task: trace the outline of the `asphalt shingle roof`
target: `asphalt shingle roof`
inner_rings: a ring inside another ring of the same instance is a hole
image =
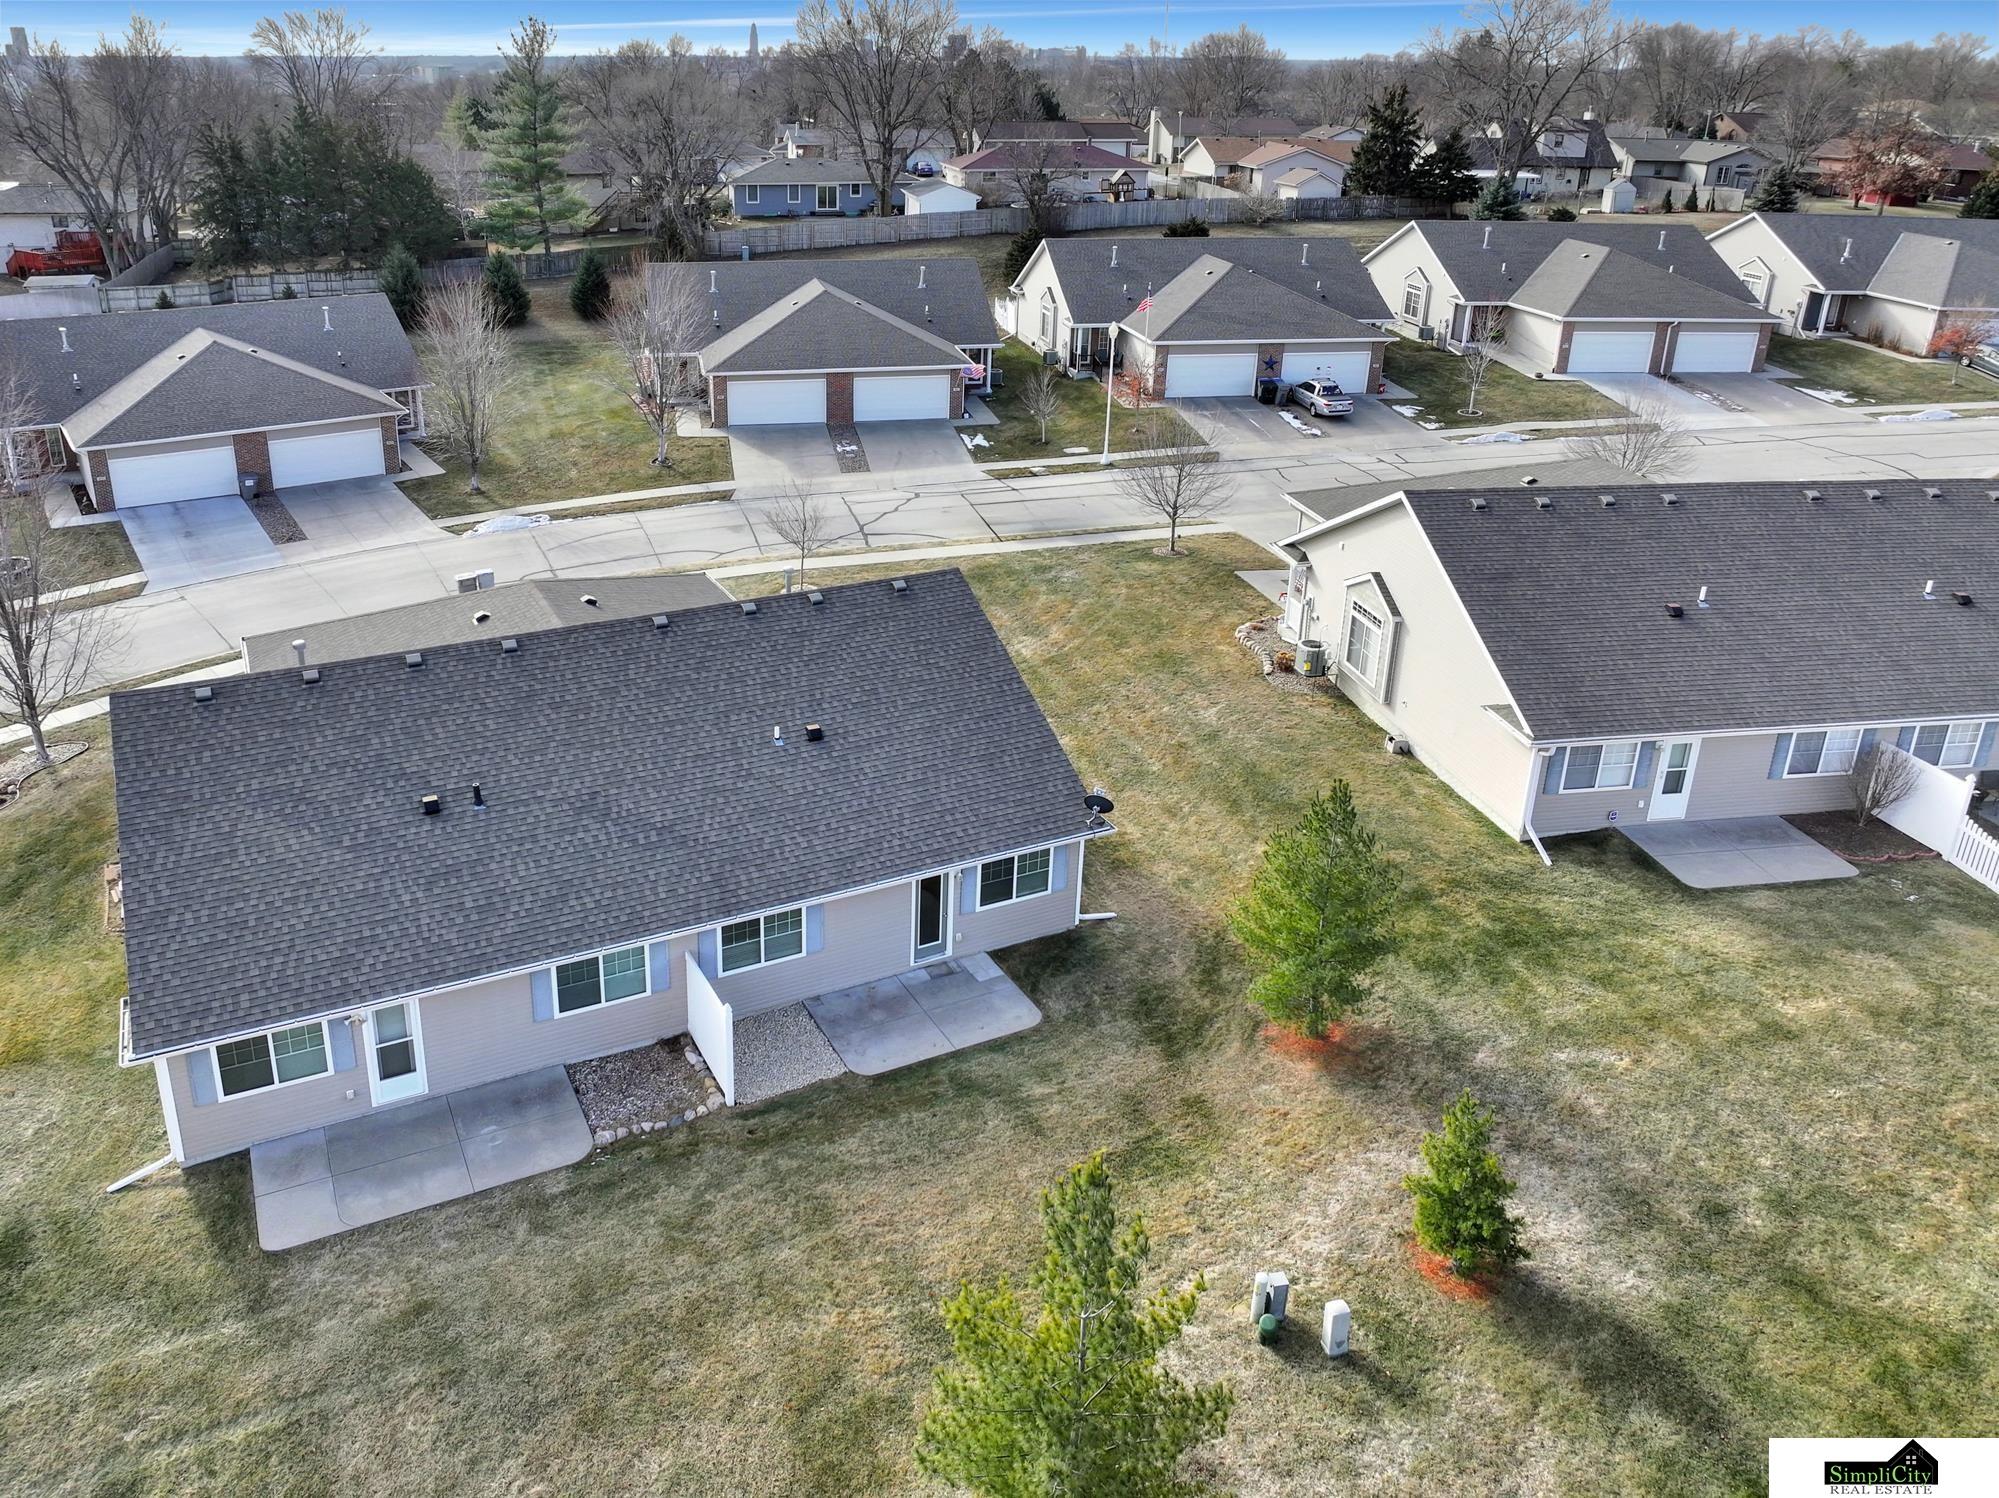
[[[830,260],[776,259],[746,262],[656,263],[647,267],[648,278],[659,288],[674,280],[693,285],[709,312],[710,345],[815,280],[850,295],[960,347],[992,347],[1001,341],[977,263],[969,258],[940,255],[934,259]]]
[[[1128,156],[1082,141],[1057,139],[1037,141],[1002,141],[973,152],[951,157],[944,163],[948,167],[970,172],[1016,171],[1051,172],[1113,172],[1130,168],[1134,164]]]
[[[1934,221],[1907,216],[1853,217],[1799,214],[1759,214],[1759,220],[1829,292],[1872,292],[1938,306],[1999,305],[1999,221],[1950,218]],[[1947,254],[1928,245],[1931,240],[1959,247]]]
[[[802,184],[816,185],[823,183],[872,185],[872,173],[866,166],[831,158],[774,158],[754,165],[730,178],[729,185]]]
[[[1084,833],[1083,785],[968,585],[956,570],[913,576],[900,594],[884,580],[762,600],[752,617],[733,602],[674,614],[665,630],[635,618],[522,635],[515,654],[490,641],[440,647],[413,669],[399,655],[330,665],[310,687],[290,668],[215,683],[205,704],[185,684],[114,695],[111,713],[125,901],[131,1054],[139,1056],[677,931]],[[443,796],[441,816],[420,815],[420,796]],[[804,742],[805,722],[824,724],[823,743]]]
[[[1537,740],[1753,729],[1999,712],[1999,505],[1988,482],[1941,480],[1819,485],[1816,504],[1793,484],[1610,485],[1526,491],[1516,485],[1411,493],[1407,500]],[[1954,604],[1952,590],[1970,593],[1972,606]],[[1708,587],[1710,608],[1695,606],[1702,585]],[[1668,617],[1667,603],[1682,604],[1684,618]],[[1933,578],[1938,597],[1922,596]]]
[[[1348,241],[1334,236],[1230,236],[1205,239],[1171,239],[1152,237],[1115,240],[1068,238],[1043,241],[1075,322],[1098,325],[1127,320],[1149,289],[1156,292],[1200,258],[1211,257],[1247,269],[1310,300],[1362,321],[1388,321],[1390,310]],[[1258,318],[1240,328],[1243,339],[1280,339],[1291,335],[1282,320]]]
[[[727,601],[729,594],[703,574],[664,574],[648,576],[525,580],[472,592],[246,637],[243,643],[247,670],[263,671],[296,665],[293,640],[306,641],[305,663],[315,665],[527,633],[610,618],[631,618]]]
[[[1779,321],[1742,296],[1722,292],[1646,260],[1594,242],[1570,239],[1553,248],[1511,298],[1519,306],[1569,318],[1656,318]]]
[[[1514,489],[1530,492],[1533,488],[1583,485],[1613,488],[1629,483],[1629,473],[1605,462],[1589,459],[1566,459],[1479,470],[1475,475],[1459,470],[1428,476],[1417,476],[1381,482],[1288,492],[1288,497],[1302,505],[1325,523],[1398,493],[1437,490],[1462,490],[1470,477],[1487,486],[1485,493]]]
[[[1618,163],[1602,121],[1566,119],[1551,122],[1551,131],[1584,136],[1584,148],[1579,154],[1543,153],[1539,136],[1529,143],[1520,159],[1521,167],[1529,169],[1614,169]],[[1481,132],[1466,137],[1474,168],[1491,171],[1496,168],[1500,147],[1500,140]],[[1509,130],[1509,138],[1517,139],[1524,133],[1518,123]]]
[[[330,375],[203,329],[187,334],[64,421],[65,439],[79,449],[399,413],[403,408],[378,390],[346,378]]]
[[[1178,136],[1190,139],[1208,135],[1225,135],[1243,137],[1293,137],[1299,134],[1298,121],[1289,117],[1264,116],[1210,117],[1187,115],[1168,115],[1162,111],[1161,118]]]
[[[1521,222],[1427,221],[1416,222],[1406,233],[1419,234],[1430,247],[1438,263],[1468,302],[1507,303],[1555,249],[1571,241],[1606,246],[1718,292],[1754,311],[1753,302],[1740,280],[1694,227],[1682,225]],[[1650,309],[1636,308],[1625,315],[1641,315]]]
[[[961,348],[918,326],[814,279],[702,348],[700,365],[706,374],[783,371],[956,366],[965,360]]]
[[[427,383],[413,348],[384,295],[375,293],[322,299],[299,299],[124,313],[0,321],[0,365],[22,370],[41,421],[59,423],[191,332],[205,329],[301,364],[379,390],[411,389]],[[61,329],[66,329],[69,352],[64,352]]]
[[[1737,154],[1767,155],[1751,143],[1743,141],[1716,141],[1681,138],[1660,138],[1612,136],[1612,145],[1635,161],[1658,161],[1691,162],[1706,164]]]
[[[86,213],[85,205],[75,192],[60,184],[16,181],[0,184],[0,215],[74,215]]]
[[[1150,313],[1132,313],[1127,324],[1154,342],[1242,340],[1256,336],[1249,328],[1282,328],[1284,339],[1323,338],[1392,341],[1392,336],[1359,321],[1317,299],[1306,297],[1252,270],[1211,255],[1203,255],[1156,292]]]

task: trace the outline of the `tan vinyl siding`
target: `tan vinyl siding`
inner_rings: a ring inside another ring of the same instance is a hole
[[[1546,761],[1537,758],[1534,767],[1537,790],[1533,818],[1534,831],[1542,837],[1595,830],[1622,822],[1643,822],[1650,791],[1649,784],[1622,790],[1579,791],[1548,793],[1539,789],[1540,778],[1545,772]]]
[[[1077,880],[1082,845],[1073,842],[1064,844],[1066,865],[1065,887],[964,914],[961,903],[954,908],[953,954],[960,956],[992,950],[1068,929],[1074,924],[1077,907]],[[960,877],[977,885],[978,865],[970,865],[960,871]],[[953,898],[962,902],[962,894],[954,889]]]
[[[1503,325],[1505,346],[1512,352],[1543,369],[1553,369],[1561,342],[1562,324],[1557,319],[1515,310],[1506,314]],[[1580,328],[1592,325],[1576,324]]]
[[[181,1130],[184,1163],[193,1163],[248,1148],[251,1144],[368,1113],[372,1110],[364,1062],[355,1068],[200,1106],[195,1105],[188,1081],[188,1066],[211,1066],[209,1051],[167,1057],[167,1068]],[[345,1024],[345,1019],[334,1019],[328,1025]]]
[[[1939,314],[1933,310],[1862,296],[1848,300],[1845,321],[1847,331],[1864,340],[1883,343],[1904,353],[1921,356],[1926,354],[1936,330]]]
[[[1709,819],[1844,809],[1852,804],[1845,775],[1768,778],[1776,734],[1711,737],[1702,741],[1688,803],[1689,818]],[[1893,730],[1884,736],[1893,743]]]
[[[713,985],[720,999],[730,1004],[738,1017],[907,970],[910,966],[910,943],[913,915],[911,886],[905,882],[824,904],[822,950],[795,958],[715,978]],[[676,968],[684,967],[683,957],[696,949],[693,937],[674,941]]]
[[[1404,292],[1411,271],[1420,269],[1427,278],[1429,292],[1423,322],[1441,329],[1447,326],[1457,292],[1439,268],[1422,234],[1411,231],[1382,246],[1366,262],[1366,268],[1393,316],[1393,329],[1415,336],[1419,325],[1403,317]]]
[[[431,1094],[452,1091],[556,1063],[569,1063],[641,1046],[686,1031],[686,985],[684,973],[676,968],[669,990],[568,1013],[538,1023],[534,1020],[530,981],[525,974],[478,984],[422,999],[420,1009],[428,1089]]]

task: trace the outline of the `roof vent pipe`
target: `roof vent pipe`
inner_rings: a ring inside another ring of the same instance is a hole
[[[1662,251],[1666,248],[1666,230],[1662,227],[1659,232],[1657,248]]]
[[[1119,248],[1117,244],[1113,243],[1111,247],[1111,259],[1110,263],[1113,268],[1116,268],[1118,264],[1118,252]]]
[[[772,733],[772,743],[774,747],[783,747],[785,743],[781,725],[774,725]]]
[[[73,352],[68,341],[66,325],[59,325],[58,330],[61,341],[61,350],[65,353]]]
[[[927,264],[919,264],[919,272],[918,289],[925,289],[926,285]]]
[[[1301,243],[1301,266],[1305,266],[1309,265],[1309,242]]]
[[[711,295],[718,294],[717,277],[717,270],[711,267],[711,283],[710,287]]]
[[[472,804],[475,809],[482,810],[487,809],[487,804],[484,797],[482,784],[474,781],[471,786]]]
[[[1843,245],[1840,263],[1845,264],[1851,257],[1853,241],[1850,236],[1843,239]]]
[[[1484,227],[1481,249],[1490,249],[1491,226],[1489,224]]]
[[[333,331],[330,313],[330,304],[322,304],[323,322],[323,332],[330,333]]]
[[[307,642],[303,637],[293,639],[290,643],[298,663],[302,667],[306,664]]]
[[[1697,600],[1698,607],[1705,609],[1709,607],[1709,585],[1702,584],[1699,589]]]
[[[1930,579],[1925,581],[1923,596],[1926,601],[1933,601],[1937,596],[1935,589],[1935,579]]]

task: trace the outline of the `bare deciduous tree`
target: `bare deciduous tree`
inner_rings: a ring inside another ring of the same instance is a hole
[[[100,44],[99,52],[78,57],[52,42],[9,64],[0,83],[0,108],[4,108],[8,138],[78,199],[113,272],[127,268],[138,257],[127,230],[123,205],[132,195],[136,144],[127,130],[129,115],[116,98],[123,71],[104,55],[107,44]]]
[[[1019,398],[1022,410],[1037,423],[1039,444],[1047,445],[1049,423],[1059,413],[1061,404],[1060,391],[1061,380],[1055,369],[1042,364],[1024,384]]]
[[[893,212],[894,182],[903,165],[903,142],[914,132],[932,123],[939,84],[943,42],[957,25],[956,11],[950,0],[808,0],[797,12],[796,40],[818,92],[823,95],[838,133],[869,171],[876,191],[876,213],[886,217]]]
[[[422,362],[433,384],[425,402],[435,431],[448,449],[466,463],[469,493],[481,493],[480,469],[490,450],[493,436],[509,415],[522,378],[514,342],[501,326],[481,277],[472,277],[432,288],[427,296],[421,343]]]
[[[1234,497],[1233,481],[1209,448],[1183,446],[1188,434],[1175,415],[1161,407],[1142,411],[1137,426],[1139,449],[1160,453],[1142,463],[1117,469],[1115,482],[1122,496],[1169,524],[1168,555],[1181,555],[1176,544],[1180,527],[1207,519],[1224,510]]]
[[[1920,777],[1920,762],[1904,753],[1876,743],[1857,755],[1847,774],[1847,782],[1853,798],[1855,821],[1861,827],[1903,799],[1915,789]]]
[[[609,382],[625,397],[654,436],[656,448],[652,464],[664,468],[673,467],[669,439],[674,435],[680,410],[702,404],[707,388],[695,355],[707,336],[709,311],[693,266],[684,272],[653,276],[643,283],[629,283],[615,298],[603,326],[620,359]]]
[[[1150,109],[1162,102],[1165,70],[1169,64],[1156,38],[1144,52],[1128,41],[1115,56],[1104,59],[1097,81],[1097,88],[1105,106],[1112,115],[1141,128],[1148,123]]]
[[[1259,112],[1272,104],[1286,80],[1285,54],[1244,23],[1233,32],[1216,32],[1200,38],[1186,48],[1180,60],[1182,88],[1191,110],[1224,121]]]
[[[1757,145],[1770,149],[1783,165],[1798,168],[1812,161],[1820,144],[1844,132],[1853,122],[1857,91],[1855,82],[1865,42],[1853,32],[1837,38],[1821,27],[1806,27],[1779,43],[1780,97],[1757,138]]]
[[[959,154],[969,153],[994,123],[1022,115],[1030,89],[1020,46],[1006,39],[998,29],[988,26],[969,39],[969,44],[941,68],[938,96],[939,111]]]
[[[1250,190],[1245,192],[1236,205],[1238,221],[1260,226],[1286,218],[1286,200],[1273,193]]]
[[[369,25],[349,21],[342,7],[324,7],[311,12],[287,11],[279,18],[266,17],[256,22],[246,54],[257,71],[284,95],[289,105],[303,110],[314,118],[355,122],[395,88],[399,74],[381,63],[382,49],[368,45]]]
[[[834,537],[834,522],[827,504],[803,485],[795,482],[785,484],[768,503],[764,516],[766,524],[798,559],[797,584],[803,586],[810,558],[826,549]]]
[[[1574,457],[1607,463],[1639,477],[1663,481],[1683,471],[1692,463],[1694,442],[1683,419],[1665,402],[1641,398],[1630,403],[1630,417],[1571,437],[1566,444]]]

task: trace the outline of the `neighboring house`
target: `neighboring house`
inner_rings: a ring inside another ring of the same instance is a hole
[[[1712,134],[1715,140],[1741,142],[1755,140],[1770,118],[1768,112],[1743,110],[1720,113],[1714,117]]]
[[[1960,198],[1968,195],[1994,166],[1994,160],[1976,147],[1948,141],[1938,137],[1932,143],[1944,154],[1946,175],[1933,190],[1932,196],[1942,198]],[[1852,148],[1848,137],[1837,137],[1824,143],[1815,151],[1814,164],[1820,176],[1829,182],[1852,158]],[[1914,206],[1917,198],[1906,194],[1889,194],[1886,206]],[[1868,192],[1860,194],[1859,201],[1871,205],[1877,202],[1878,194]]]
[[[59,231],[90,231],[92,227],[84,205],[71,190],[58,184],[0,180],[0,265],[4,265],[16,249],[46,250],[56,247]],[[124,225],[126,231],[136,237],[138,226],[135,218]]]
[[[264,491],[400,471],[399,437],[423,435],[425,378],[411,344],[384,295],[368,294],[318,301],[299,299],[85,317],[0,322],[0,365],[24,370],[54,469],[73,468],[99,510],[234,494],[252,477]]]
[[[1999,617],[1985,602],[1999,595],[1999,512],[1982,481],[1801,487],[1784,483],[1655,485],[1630,481],[1532,488],[1499,478],[1435,492],[1398,492],[1340,508],[1281,543],[1294,560],[1285,617],[1292,636],[1322,640],[1342,691],[1457,792],[1513,837],[1549,836],[1635,823],[1813,812],[1851,805],[1845,770],[1873,742],[1891,742],[1952,771],[1994,766],[1999,724]]]
[[[1251,396],[1262,379],[1334,378],[1350,394],[1372,393],[1379,385],[1381,352],[1392,339],[1379,329],[1389,312],[1345,239],[1329,236],[1289,238],[1244,236],[1206,239],[1044,239],[1011,287],[1015,336],[1070,370],[1100,368],[1110,360],[1113,324],[1117,326],[1116,371],[1138,374],[1149,393],[1168,397]]]
[[[646,272],[663,299],[673,297],[672,282],[689,283],[710,312],[698,347],[673,351],[697,359],[708,386],[710,421],[715,427],[963,418],[965,390],[988,390],[993,350],[1001,341],[976,261],[942,256],[930,259],[771,260],[717,263],[655,263]]]
[[[1339,125],[1330,123],[1313,127],[1302,132],[1302,139],[1352,144],[1364,138],[1364,129],[1357,125]]]
[[[964,578],[950,571],[696,608],[223,680],[116,694],[111,701],[127,974],[117,1059],[155,1074],[172,1157],[186,1164],[505,1077],[645,1045],[688,1032],[691,1008],[716,1025],[817,995],[1071,929],[1078,920],[1086,843],[1112,829],[1085,807],[1083,785]]]
[[[1631,180],[1642,201],[1656,200],[1666,193],[1687,189],[1703,193],[1717,187],[1752,192],[1765,171],[1775,164],[1765,152],[1740,142],[1614,137],[1609,138],[1619,173]]]
[[[1042,120],[997,122],[976,136],[975,147],[980,149],[1011,144],[1056,142],[1091,146],[1132,159],[1142,158],[1144,153],[1144,132],[1126,121],[1104,117],[1088,117],[1074,120]]]
[[[873,212],[878,196],[867,166],[830,158],[777,156],[749,167],[727,182],[732,212],[739,218],[833,215],[856,216]],[[893,206],[901,206],[901,191],[898,184]]]
[[[1338,196],[1343,192],[1345,179],[1352,162],[1353,147],[1345,142],[1317,141],[1274,141],[1261,144],[1240,157],[1235,168],[1244,175],[1246,190],[1257,193],[1278,193],[1281,179],[1302,170],[1334,184],[1334,192],[1314,191],[1289,195]]]
[[[1999,221],[1903,216],[1860,217],[1751,213],[1709,235],[1710,248],[1743,283],[1752,300],[1778,317],[1785,331],[1808,337],[1842,333],[1918,355],[1926,355],[1942,322],[1953,314],[1992,316],[1999,307]]]
[[[842,155],[842,140],[833,130],[808,123],[788,122],[780,127],[770,154],[786,160],[833,160]],[[943,160],[954,153],[954,145],[949,130],[933,127],[914,127],[898,132],[897,141],[904,169],[915,170],[927,165],[932,171],[939,169]]]
[[[1022,178],[1046,173],[1056,194],[1076,200],[1102,200],[1133,193],[1116,181],[1120,173],[1128,173],[1133,163],[1126,155],[1079,142],[1039,141],[995,145],[949,159],[942,167],[946,181],[989,199],[1008,201],[1019,196]]]
[[[730,601],[730,595],[704,573],[618,577],[535,579],[460,591],[419,603],[362,614],[335,617],[312,624],[246,637],[242,643],[243,662],[248,672],[312,666],[524,634],[612,618],[634,618]]]
[[[829,128],[820,127],[809,121],[781,122],[774,139],[773,154],[788,160],[807,159],[830,159],[838,155],[838,145],[834,132]]]
[[[975,211],[982,205],[979,193],[940,178],[907,184],[902,190],[904,212],[909,215],[964,212]]]
[[[1298,122],[1291,117],[1264,116],[1209,117],[1187,114],[1181,111],[1161,111],[1155,108],[1151,112],[1145,134],[1145,152],[1148,160],[1159,165],[1177,163],[1195,140],[1203,136],[1233,136],[1257,139],[1296,138],[1301,134]]]
[[[1364,263],[1402,332],[1455,349],[1494,327],[1512,360],[1539,374],[1745,372],[1761,369],[1776,319],[1755,305],[1730,271],[1692,226],[1576,223],[1423,221],[1407,224],[1365,257]]]
[[[1306,141],[1296,137],[1272,137],[1216,133],[1201,135],[1191,141],[1180,156],[1184,175],[1218,182],[1251,170],[1250,157],[1262,161],[1278,161],[1295,154],[1297,161],[1341,165],[1327,143]],[[1267,149],[1274,146],[1281,148],[1274,152]]]
[[[1344,194],[1344,174],[1336,179],[1310,167],[1296,167],[1270,182],[1266,189],[1281,199],[1316,198],[1337,198]]]
[[[1516,188],[1528,198],[1585,193],[1600,189],[1619,173],[1618,161],[1602,123],[1587,112],[1581,118],[1557,120],[1527,144],[1516,172]],[[1467,137],[1475,177],[1489,179],[1496,175],[1502,143],[1525,132],[1523,125],[1492,122],[1481,132]]]

